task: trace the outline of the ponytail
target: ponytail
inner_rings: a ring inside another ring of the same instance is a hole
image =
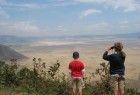
[[[120,51],[118,52],[121,57],[125,58],[126,56],[126,54],[122,51]]]

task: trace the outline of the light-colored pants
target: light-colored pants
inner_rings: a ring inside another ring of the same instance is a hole
[[[125,80],[124,76],[118,76],[120,77],[116,76],[111,76],[110,84],[112,89],[114,90],[123,89],[124,89],[125,85]]]
[[[72,78],[72,88],[76,88],[75,89],[77,88],[80,89],[84,88],[84,82],[82,78]]]

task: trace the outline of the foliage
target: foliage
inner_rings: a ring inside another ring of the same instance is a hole
[[[130,89],[126,89],[126,95],[140,95],[140,93],[137,92],[137,89],[129,88]]]
[[[97,84],[96,87],[96,95],[99,94],[97,95],[101,94],[108,95],[112,95],[112,93],[110,83],[110,79],[109,68],[109,64],[107,64],[103,62],[103,63],[100,64],[101,67],[97,69],[96,70],[95,74],[99,76],[100,76],[100,81],[97,81],[96,84]]]
[[[0,62],[1,63],[0,72],[0,83],[5,85],[8,86],[18,85],[17,82],[16,72],[18,67],[17,66],[16,62],[15,61],[11,61],[11,64],[10,65],[6,64],[4,63],[6,62]]]
[[[57,61],[55,65],[54,63],[54,65],[49,67],[48,74],[48,76],[54,79],[55,77],[55,75],[59,74],[59,70],[60,64],[58,60]]]
[[[34,58],[33,61],[33,69],[30,69],[26,67],[20,69],[18,65],[16,60],[11,60],[10,64],[6,64],[5,62],[1,61],[0,62],[0,90],[3,89],[11,89],[16,93],[25,93],[22,95],[71,95],[71,89],[70,84],[71,79],[68,77],[63,73],[61,74],[59,73],[60,63],[59,61],[55,61],[57,62],[51,66],[50,65],[47,71],[46,68],[46,63],[41,61],[43,60],[40,58]],[[96,68],[96,72],[91,74],[91,76],[84,78],[85,84],[85,89],[83,89],[83,95],[111,95],[111,89],[109,84],[110,78],[108,70],[109,66],[108,64],[102,63],[100,65],[101,67],[97,69]],[[138,95],[137,92],[137,90],[133,89],[127,89],[126,91],[126,95]],[[93,85],[93,83],[92,85],[91,78],[96,78],[98,75],[100,78],[100,80],[95,83],[97,84]]]

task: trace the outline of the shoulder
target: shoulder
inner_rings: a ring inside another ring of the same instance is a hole
[[[69,64],[71,64],[75,61],[70,61]]]
[[[77,63],[84,64],[82,61],[78,60],[74,60],[69,63],[71,64]]]
[[[84,67],[84,63],[83,62],[79,60],[79,65],[83,67]]]
[[[69,64],[72,65],[70,64],[75,64],[76,62],[77,61],[73,60],[72,61],[71,60]]]
[[[119,55],[114,53],[112,54],[111,54],[108,56],[112,58],[113,57],[117,57]]]
[[[83,64],[84,63],[80,60],[77,60],[78,62]]]

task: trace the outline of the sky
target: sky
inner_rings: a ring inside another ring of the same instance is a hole
[[[26,36],[63,36],[84,35],[95,35],[114,34],[118,34],[131,33],[140,32],[140,0],[0,0],[0,35],[5,35]]]

